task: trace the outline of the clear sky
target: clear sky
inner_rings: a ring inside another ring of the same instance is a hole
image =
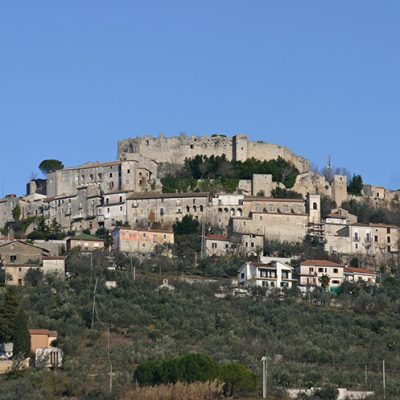
[[[42,159],[59,158],[68,167],[91,161],[115,160],[117,140],[144,134],[223,134],[247,133],[251,139],[286,145],[295,152],[322,167],[330,154],[334,165],[344,167],[363,176],[365,182],[395,189],[400,188],[399,146],[400,142],[400,0],[378,0],[239,0],[120,0],[4,1],[0,2],[0,194],[24,193],[26,183],[33,172],[40,174],[37,167]]]

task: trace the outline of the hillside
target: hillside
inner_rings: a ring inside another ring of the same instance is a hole
[[[194,352],[208,354],[220,362],[237,361],[248,367],[260,378],[261,357],[266,353],[269,358],[269,390],[278,398],[284,398],[284,389],[288,387],[330,385],[352,388],[371,388],[380,394],[382,361],[385,360],[387,368],[387,399],[400,398],[400,385],[398,379],[400,328],[397,316],[400,308],[400,280],[394,277],[386,278],[382,287],[376,288],[345,284],[337,298],[325,293],[316,293],[304,298],[294,290],[287,291],[284,300],[274,292],[267,299],[262,291],[254,292],[253,296],[242,298],[230,296],[216,299],[215,294],[220,285],[206,282],[191,284],[181,282],[178,275],[170,275],[170,281],[176,290],[156,290],[161,280],[157,269],[154,273],[139,266],[135,282],[131,271],[107,271],[105,259],[96,257],[92,274],[88,258],[76,256],[69,263],[71,277],[66,281],[48,278],[38,282],[36,286],[18,289],[18,295],[30,321],[30,327],[57,330],[59,334],[59,346],[66,352],[63,369],[46,372],[34,369],[1,377],[1,399],[27,398],[32,399],[77,398],[118,398],[135,386],[134,369],[145,360],[156,360]],[[110,353],[113,366],[113,397],[108,397],[109,367],[107,354],[108,328],[110,328]],[[98,280],[93,328],[91,330],[93,294],[96,279]],[[117,289],[107,290],[104,285],[105,280],[114,278],[117,282]]]

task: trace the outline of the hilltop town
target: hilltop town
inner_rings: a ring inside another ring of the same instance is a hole
[[[245,134],[229,138],[224,135],[214,135],[210,137],[182,136],[167,138],[162,135],[156,138],[149,136],[123,140],[118,143],[118,160],[102,163],[88,163],[75,167],[49,167],[46,178],[28,181],[26,196],[8,195],[0,201],[0,225],[3,235],[3,245],[13,239],[29,239],[34,243],[49,247],[52,239],[75,241],[85,248],[96,236],[106,241],[107,249],[146,256],[153,253],[156,247],[168,247],[170,256],[174,255],[174,224],[190,217],[202,227],[201,247],[193,251],[199,257],[222,256],[232,254],[258,257],[271,254],[271,243],[295,244],[313,236],[323,245],[326,253],[336,257],[341,264],[358,263],[375,271],[398,254],[399,228],[395,221],[388,221],[388,217],[365,219],[364,214],[354,215],[350,211],[365,207],[378,210],[396,208],[399,202],[399,193],[370,185],[362,185],[350,191],[352,177],[338,174],[328,165],[323,174],[311,170],[309,161],[291,152],[288,148],[262,142],[251,142]],[[12,276],[8,284],[23,284],[24,272],[16,273],[10,265],[7,272]],[[57,256],[58,246],[53,244],[51,255]],[[88,239],[79,241],[79,236]]]
[[[72,392],[78,399],[95,392],[130,393],[133,378],[136,387],[217,379],[225,384],[201,387],[199,391],[210,390],[210,398],[255,393],[259,390],[260,356],[267,353],[271,377],[268,387],[275,399],[288,398],[326,399],[347,398],[370,398],[380,391],[380,371],[374,366],[384,358],[394,369],[397,361],[392,341],[376,342],[384,323],[390,333],[396,331],[392,317],[398,301],[400,192],[364,184],[361,177],[329,165],[321,172],[311,170],[309,161],[283,147],[262,142],[252,142],[245,135],[200,137],[179,136],[168,138],[161,135],[156,138],[147,136],[119,141],[117,160],[65,168],[60,160],[43,160],[39,167],[47,178],[29,180],[25,196],[8,195],[0,201],[0,270],[3,307],[0,311],[0,373],[17,374],[31,366],[37,370],[60,371],[60,390],[44,382],[46,375],[24,374],[24,383],[41,379],[48,399]],[[361,376],[352,376],[349,356],[372,370]],[[198,377],[194,378],[181,366],[187,363],[198,366]],[[25,343],[21,349],[20,332],[13,323],[22,318]],[[389,371],[393,393],[400,393],[395,374]],[[169,367],[183,375],[162,375]],[[17,309],[29,313],[29,317],[18,317]],[[14,388],[12,380],[2,380],[7,387]],[[15,361],[21,354],[26,356],[17,367]],[[375,314],[380,314],[379,322],[370,322]],[[344,366],[340,375],[337,371],[337,364]],[[328,393],[327,397],[319,397],[318,393]],[[110,386],[101,380],[105,375]],[[117,389],[112,388],[113,375]],[[88,374],[83,382],[80,374]]]

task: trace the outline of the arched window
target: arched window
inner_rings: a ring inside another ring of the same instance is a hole
[[[232,215],[230,216],[235,216],[236,213],[234,208],[232,208],[230,214]]]
[[[313,209],[316,210],[318,209],[318,206],[316,202],[314,202],[313,205]]]

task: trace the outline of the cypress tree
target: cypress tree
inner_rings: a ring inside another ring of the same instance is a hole
[[[13,348],[14,357],[19,357],[21,354],[24,359],[29,355],[30,351],[31,345],[30,335],[28,329],[28,322],[27,317],[25,313],[22,309],[19,309],[16,315],[14,323],[14,327],[12,336],[12,340],[14,344],[14,350]]]
[[[0,341],[5,343],[12,341],[12,336],[16,314],[17,313],[18,301],[15,292],[14,288],[8,287],[5,294],[3,307],[0,310]]]

